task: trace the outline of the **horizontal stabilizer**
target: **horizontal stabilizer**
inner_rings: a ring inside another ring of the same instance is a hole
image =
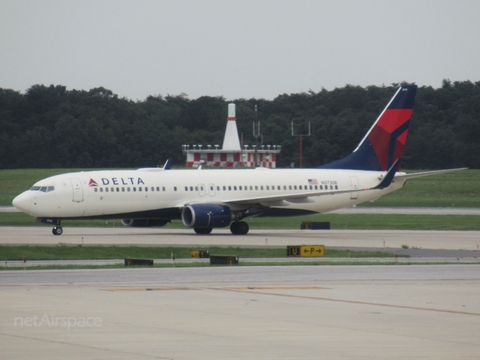
[[[421,172],[405,174],[404,173],[398,174],[395,175],[395,179],[401,180],[405,180],[415,178],[433,175],[437,175],[439,174],[457,171],[469,169],[465,167],[466,168],[457,168],[451,169],[437,170],[433,171]]]

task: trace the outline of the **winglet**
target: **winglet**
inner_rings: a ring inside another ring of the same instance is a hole
[[[168,158],[163,167],[163,170],[170,170],[172,165],[173,160],[171,159],[173,158]]]
[[[398,158],[388,171],[387,173],[381,182],[376,186],[371,189],[384,189],[390,186],[394,178],[396,173],[399,169],[402,158]]]

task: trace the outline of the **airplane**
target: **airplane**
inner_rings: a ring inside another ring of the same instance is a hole
[[[373,200],[403,187],[407,179],[459,170],[452,169],[415,173],[398,172],[405,147],[417,86],[411,83],[400,86],[390,101],[353,152],[344,158],[315,168],[303,169],[222,169],[172,170],[170,158],[163,168],[145,168],[134,170],[110,170],[77,172],[58,175],[41,180],[15,198],[12,203],[14,207],[36,218],[40,222],[53,225],[52,233],[60,236],[63,232],[61,220],[94,219],[121,219],[122,225],[137,227],[164,226],[172,220],[181,219],[184,225],[199,234],[210,234],[213,228],[230,227],[231,234],[244,235],[249,232],[249,225],[243,219],[261,216],[279,217],[323,213]]]

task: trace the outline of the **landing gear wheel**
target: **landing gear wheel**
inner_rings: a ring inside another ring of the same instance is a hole
[[[213,228],[194,228],[195,233],[203,235],[207,235],[211,233],[212,229]]]
[[[62,227],[55,227],[52,229],[52,233],[55,235],[61,235],[63,234],[63,230]]]
[[[247,234],[249,230],[249,226],[246,222],[240,221],[236,222],[233,222],[230,227],[231,233],[235,235],[245,235]]]

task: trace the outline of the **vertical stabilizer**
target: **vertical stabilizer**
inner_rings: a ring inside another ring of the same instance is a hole
[[[236,124],[235,109],[235,104],[232,103],[228,105],[228,110],[227,125],[224,137],[223,145],[222,146],[222,150],[237,151],[241,151],[241,148],[237,128]]]
[[[344,158],[319,167],[321,168],[383,171],[387,171],[398,159],[402,158],[407,137],[415,97],[417,89],[417,85],[403,85],[398,90],[357,147],[351,154]]]

